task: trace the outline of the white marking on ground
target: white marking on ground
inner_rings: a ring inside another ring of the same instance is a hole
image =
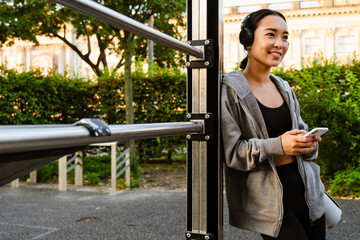
[[[56,228],[46,227],[39,226],[35,226],[20,224],[12,224],[1,222],[0,221],[0,225],[10,226],[14,226],[28,228],[39,229],[43,230],[47,230],[47,232],[43,233],[32,238],[33,240],[40,239],[45,236],[50,234],[60,229]]]

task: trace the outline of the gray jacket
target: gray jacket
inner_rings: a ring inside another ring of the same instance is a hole
[[[221,92],[221,123],[223,151],[225,166],[226,193],[228,201],[230,224],[236,227],[265,234],[270,236],[277,237],[279,233],[283,217],[282,186],[276,171],[273,156],[284,155],[281,143],[280,136],[275,138],[269,138],[263,117],[255,97],[251,91],[248,81],[240,71],[233,71],[224,76]],[[320,167],[312,161],[317,157],[317,148],[309,154],[296,156],[299,171],[305,186],[305,198],[310,211],[310,217],[313,222],[325,213],[324,198],[325,189],[320,179]],[[271,79],[275,84],[290,110],[293,129],[301,129],[308,130],[307,126],[302,120],[300,114],[300,107],[295,95],[287,82],[271,74]]]

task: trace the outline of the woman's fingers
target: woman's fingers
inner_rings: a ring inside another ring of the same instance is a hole
[[[303,148],[312,148],[316,146],[316,142],[310,141],[312,142],[296,142],[294,146],[294,147]]]
[[[306,133],[306,131],[297,129],[293,129],[293,130],[288,131],[283,134],[292,135],[301,135]]]
[[[286,155],[291,155],[306,154],[311,152],[316,147],[316,143],[319,139],[312,137],[305,137],[301,136],[305,133],[305,131],[296,129],[294,129],[283,134],[281,137],[282,144],[285,156]]]
[[[318,135],[316,135],[312,138],[317,142],[321,142],[322,140],[322,138]]]

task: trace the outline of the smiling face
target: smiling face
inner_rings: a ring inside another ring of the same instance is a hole
[[[252,45],[248,48],[249,64],[258,66],[260,65],[266,68],[276,67],[280,64],[284,57],[287,51],[289,46],[288,39],[288,35],[289,35],[286,22],[280,16],[274,15],[268,15],[259,22],[257,27],[254,33],[254,40]]]

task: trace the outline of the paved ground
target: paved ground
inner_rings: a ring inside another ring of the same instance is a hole
[[[186,193],[182,191],[171,191],[148,189],[143,189],[128,191],[120,191],[115,195],[110,195],[106,190],[94,188],[71,189],[67,192],[61,193],[54,188],[37,186],[33,187],[23,186],[18,189],[13,189],[8,186],[0,187],[0,240],[45,239],[58,240],[71,239],[110,239],[133,240],[184,239],[186,220],[185,211]],[[360,200],[344,200],[339,200],[339,202],[343,209],[343,220],[336,228],[327,232],[328,240],[353,240],[360,239]],[[261,238],[256,234],[230,227],[227,219],[228,213],[225,206],[224,215],[224,239],[229,240],[260,240]]]

